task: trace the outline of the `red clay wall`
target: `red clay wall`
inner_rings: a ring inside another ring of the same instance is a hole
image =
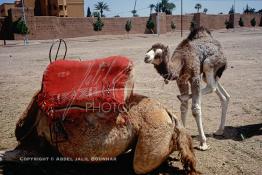
[[[239,25],[238,20],[239,22],[240,16],[242,18],[244,22],[244,26],[246,27],[250,27],[251,25],[250,21],[255,17],[256,21],[256,26],[259,26],[261,24],[262,16],[261,14],[235,14],[235,27],[239,27]]]
[[[181,19],[180,15],[166,15],[166,26],[167,32],[168,32],[172,31],[171,26],[171,21],[173,21],[174,22],[176,26],[176,30],[180,30],[181,28]],[[190,25],[192,20],[194,16],[195,15],[184,15],[182,19],[183,19],[183,30],[188,30],[190,29]]]
[[[68,38],[88,36],[97,35],[109,35],[126,34],[125,27],[126,21],[130,18],[103,18],[104,27],[101,32],[97,32],[93,30],[93,24],[94,18],[72,18],[68,17],[66,18],[62,18],[51,16],[34,16],[36,17],[31,17],[27,19],[27,23],[29,27],[30,32],[29,39],[45,39],[64,38]],[[132,30],[129,32],[132,34],[145,33],[147,17],[137,17],[131,18],[132,24]],[[15,39],[22,39],[20,35],[15,35]]]
[[[225,28],[225,21],[228,20],[229,20],[229,15],[221,15],[223,14],[215,15],[207,15],[203,13],[200,13],[195,15],[200,15],[200,26],[203,26],[209,29],[220,29]]]
[[[149,33],[146,28],[148,17],[117,18],[102,18],[104,25],[103,30],[99,32],[93,31],[93,23],[96,18],[88,18],[84,17],[80,18],[73,18],[71,17],[63,18],[52,16],[34,16],[33,9],[26,9],[27,19],[27,23],[29,27],[30,32],[29,39],[47,39],[64,38],[81,37],[95,35],[109,35],[126,34],[125,25],[127,20],[131,19],[132,23],[132,30],[129,32],[132,34],[140,34]],[[197,24],[197,26],[204,26],[210,29],[220,29],[225,28],[225,21],[229,19],[229,15],[207,15],[203,13],[199,13],[195,14],[183,15],[183,29],[188,30],[193,19]],[[171,21],[174,21],[176,25],[176,30],[181,30],[180,15],[166,15],[163,13],[161,13],[160,18],[160,31],[162,34],[171,31]],[[253,15],[246,14],[242,15],[238,14],[235,14],[235,25],[237,28],[240,15],[244,21],[245,26],[250,26],[250,20],[255,16],[257,23],[257,27],[260,23],[261,19],[261,15],[257,14]],[[21,9],[11,9],[10,18],[11,16],[12,21],[16,21],[21,15]],[[153,14],[152,18],[155,23],[155,26],[157,26],[157,18],[156,14]],[[14,39],[22,39],[21,35],[14,35]],[[157,27],[155,27],[154,32],[156,32]]]

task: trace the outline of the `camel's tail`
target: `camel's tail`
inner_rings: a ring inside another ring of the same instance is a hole
[[[174,142],[177,143],[177,147],[181,156],[181,161],[185,169],[189,175],[196,175],[201,174],[200,172],[196,170],[196,157],[195,157],[193,145],[191,136],[186,133],[185,129],[180,123],[176,116],[166,109],[167,112],[171,119],[175,125],[174,130],[175,133],[177,133],[176,138],[173,139],[177,140]]]
[[[177,130],[178,135],[177,140],[177,144],[180,156],[181,156],[181,161],[184,167],[185,171],[187,171],[187,174],[194,175],[202,174],[200,172],[196,170],[196,158],[194,152],[193,143],[192,145],[192,140],[191,136],[187,134],[184,128],[180,128],[180,129],[175,128],[175,130]]]
[[[227,66],[226,64],[222,66],[216,71],[215,75],[215,79],[216,77],[221,78],[221,77]]]
[[[182,126],[179,121],[173,113],[172,113],[167,109],[165,109],[173,123],[174,123],[176,128],[181,128]]]

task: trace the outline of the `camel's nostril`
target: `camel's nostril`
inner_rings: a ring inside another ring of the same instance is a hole
[[[172,76],[172,80],[177,80],[178,78],[178,76],[174,75],[176,76]]]
[[[145,63],[148,63],[149,62],[149,58],[151,57],[146,56],[144,60]]]

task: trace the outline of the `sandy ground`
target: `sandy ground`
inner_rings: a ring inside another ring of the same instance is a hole
[[[214,94],[203,97],[203,117],[204,129],[208,139],[208,143],[211,147],[210,150],[203,152],[196,150],[198,162],[198,169],[205,174],[261,174],[262,170],[262,78],[262,28],[251,29],[244,28],[233,31],[220,30],[213,32],[214,37],[221,42],[229,62],[228,68],[223,75],[221,82],[227,90],[231,96],[231,100],[228,112],[225,133],[224,137],[213,137],[212,133],[218,128],[221,110],[220,105],[219,98]],[[14,135],[15,123],[29,102],[35,91],[40,88],[41,82],[42,74],[49,62],[48,57],[49,49],[52,41],[31,41],[29,46],[25,47],[22,41],[9,41],[6,47],[0,46],[0,150],[15,147],[17,143]],[[179,116],[179,102],[176,97],[178,93],[178,89],[175,82],[164,85],[163,81],[154,69],[152,65],[145,64],[143,60],[145,51],[154,43],[159,42],[169,45],[172,52],[181,40],[179,33],[170,33],[159,37],[155,35],[130,35],[128,39],[126,36],[106,36],[66,39],[68,46],[68,53],[67,57],[72,58],[90,59],[115,55],[122,55],[130,57],[134,61],[136,68],[136,77],[135,92],[143,94],[155,98],[171,109]],[[190,113],[187,120],[187,129],[194,139],[194,146],[198,145],[197,137],[198,133],[194,119]]]

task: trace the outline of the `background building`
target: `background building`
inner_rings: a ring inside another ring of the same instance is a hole
[[[68,17],[84,17],[84,0],[24,0],[24,4],[26,8],[33,9],[34,11],[34,15],[37,16],[47,16]],[[10,8],[21,7],[22,5],[21,0],[18,0],[14,2],[16,3],[5,3],[0,6],[0,16],[8,16],[8,11]]]
[[[8,11],[10,8],[14,8],[15,6],[15,4],[13,3],[4,3],[0,5],[0,15],[1,17],[5,17],[8,16]]]

